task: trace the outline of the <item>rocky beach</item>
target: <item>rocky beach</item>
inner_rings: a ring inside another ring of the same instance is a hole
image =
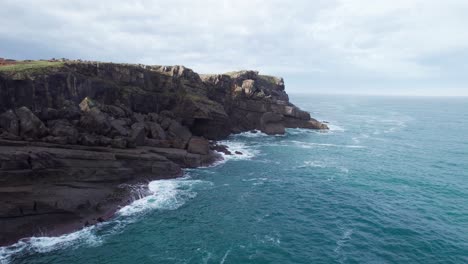
[[[284,134],[286,128],[329,129],[326,125],[310,117],[309,113],[301,110],[289,101],[282,78],[262,75],[255,71],[243,71],[210,75],[202,75],[182,66],[155,66],[75,61],[54,61],[41,63],[31,62],[20,62],[0,66],[0,245],[11,244],[22,238],[34,236],[53,236],[73,231],[111,218],[117,209],[135,199],[135,186],[157,179],[164,179],[182,176],[184,168],[193,168],[210,165],[222,158],[220,152],[230,155],[237,155],[216,142],[232,134],[255,130],[259,130],[267,134]]]

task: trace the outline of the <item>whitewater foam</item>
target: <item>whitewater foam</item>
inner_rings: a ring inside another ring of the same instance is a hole
[[[229,160],[246,160],[251,159],[256,156],[259,152],[259,151],[250,146],[242,142],[231,140],[226,140],[222,141],[219,141],[219,143],[227,146],[229,151],[233,154],[232,155],[228,155],[221,152],[220,153],[225,161],[221,161],[221,163],[225,162]],[[240,153],[242,154],[236,154],[236,152]]]
[[[198,180],[188,180],[183,178],[181,179],[174,179],[153,181],[148,184],[150,195],[144,197],[135,201],[129,205],[122,208],[117,213],[122,216],[128,216],[155,210],[175,210],[187,202],[187,201],[196,197],[197,193],[194,189],[195,186],[206,185],[212,186],[213,182]]]
[[[7,264],[13,256],[26,252],[41,253],[45,253],[76,246],[98,246],[104,241],[104,237],[120,231],[128,224],[137,220],[136,216],[155,210],[175,210],[197,195],[196,191],[213,185],[212,182],[200,180],[193,180],[187,175],[186,177],[175,179],[151,181],[147,187],[140,185],[128,186],[133,189],[136,200],[130,204],[120,209],[117,213],[117,217],[110,221],[91,226],[75,232],[55,237],[34,237],[23,239],[13,245],[6,247],[0,247],[0,264]]]

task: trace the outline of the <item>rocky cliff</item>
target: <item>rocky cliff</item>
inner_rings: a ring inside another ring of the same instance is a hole
[[[257,129],[269,134],[282,134],[286,128],[328,129],[325,125],[310,117],[308,113],[291,104],[285,91],[283,79],[259,74],[253,71],[245,71],[215,75],[200,75],[182,66],[152,66],[89,62],[69,62],[41,68],[24,68],[17,70],[0,70],[0,244],[10,243],[20,238],[37,234],[55,235],[101,221],[111,216],[117,207],[129,202],[132,194],[132,185],[155,179],[181,176],[181,168],[210,164],[221,157],[213,150],[224,149],[211,140],[223,139],[230,134]]]

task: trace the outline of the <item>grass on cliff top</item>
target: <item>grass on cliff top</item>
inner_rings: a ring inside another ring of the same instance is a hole
[[[64,66],[64,62],[39,61],[17,61],[16,64],[4,65],[0,66],[0,72],[13,72],[11,73],[18,72],[33,72],[38,71],[49,68],[56,68]]]

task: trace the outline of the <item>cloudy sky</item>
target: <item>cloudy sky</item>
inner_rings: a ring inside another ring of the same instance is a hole
[[[278,0],[192,0],[150,1],[90,0],[74,1],[52,0],[1,0],[0,11],[0,57],[17,59],[64,58],[166,65],[185,65],[201,73],[216,73],[242,69],[255,69],[265,74],[283,76],[289,92],[391,94],[414,95],[468,95],[468,0],[299,0],[294,1]]]

